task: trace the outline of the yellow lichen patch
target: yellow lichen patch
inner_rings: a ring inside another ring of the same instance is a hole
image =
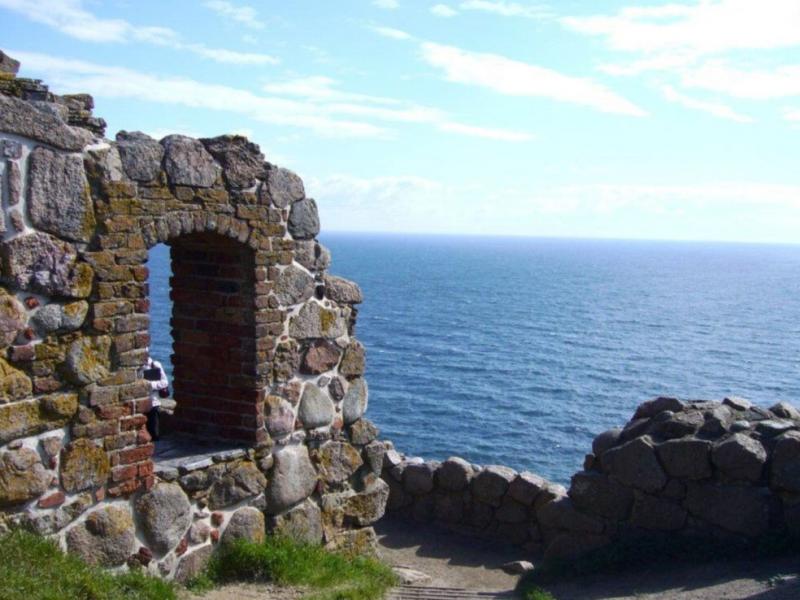
[[[32,387],[31,380],[21,371],[8,364],[4,359],[0,358],[0,403],[4,403],[16,401],[24,399],[30,396],[32,391]]]

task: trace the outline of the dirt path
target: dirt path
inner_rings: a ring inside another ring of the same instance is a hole
[[[719,562],[695,566],[664,564],[631,573],[590,577],[544,586],[558,600],[800,600],[800,557],[767,560]],[[409,524],[385,519],[376,525],[382,559],[394,567],[403,567],[426,574],[430,579],[419,582],[420,586],[443,588],[460,588],[482,592],[490,592],[511,596],[518,580],[518,576],[506,574],[500,567],[506,562],[528,559],[523,551],[476,540],[469,537],[418,524]],[[193,600],[299,600],[302,592],[263,585],[234,585],[221,588],[200,596],[187,596]]]

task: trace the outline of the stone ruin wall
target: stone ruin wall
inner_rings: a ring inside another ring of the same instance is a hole
[[[746,549],[769,533],[800,536],[800,411],[788,403],[780,403],[767,410],[753,405],[744,399],[728,398],[722,402],[684,401],[663,396],[641,404],[625,427],[606,431],[595,438],[582,470],[572,476],[569,490],[529,472],[520,473],[503,466],[478,466],[456,457],[440,462],[404,457],[393,449],[386,452],[383,477],[391,489],[387,511],[413,521],[433,523],[468,534],[520,545],[533,556],[570,560],[618,540],[663,539],[674,536],[723,541]]]
[[[141,133],[119,132],[114,142],[104,138],[105,121],[93,116],[91,96],[55,96],[39,81],[15,77],[19,64],[0,52],[0,179],[2,183],[0,321],[0,530],[20,525],[57,539],[61,547],[103,567],[142,565],[154,574],[186,580],[204,564],[216,544],[243,536],[258,539],[273,530],[338,549],[370,551],[376,538],[370,525],[383,515],[389,487],[379,478],[385,449],[374,426],[363,417],[367,404],[363,346],[353,336],[361,292],[356,284],[327,274],[331,254],[314,239],[319,231],[318,209],[296,174],[266,162],[256,145],[237,135],[198,140],[176,134],[157,141]],[[150,385],[136,375],[147,356],[149,340],[148,249],[160,242],[170,245],[173,269],[171,284],[175,413],[169,421],[170,429],[198,440],[228,443],[225,449],[168,461],[153,461],[156,448],[145,427]]]

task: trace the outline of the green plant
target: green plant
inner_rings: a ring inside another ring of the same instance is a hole
[[[524,600],[556,600],[554,596],[548,592],[538,587],[534,587],[527,589],[523,592],[523,596]]]
[[[114,574],[100,568],[88,565],[77,557],[65,554],[51,541],[24,531],[15,531],[0,537],[0,599],[5,600],[62,600],[68,598],[72,600],[175,600],[176,594],[172,584],[137,571],[121,574]]]
[[[212,558],[204,574],[191,584],[193,589],[207,589],[209,585],[235,581],[270,581],[282,585],[298,586],[310,589],[308,598],[316,600],[372,600],[380,597],[397,582],[391,569],[377,560],[328,552],[318,545],[299,544],[286,538],[272,536],[260,544],[241,540],[225,546]]]

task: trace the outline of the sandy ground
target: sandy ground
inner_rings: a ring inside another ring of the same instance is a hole
[[[684,565],[661,565],[631,573],[590,577],[543,586],[559,600],[800,600],[800,557],[778,559],[729,561],[694,566]],[[427,574],[431,580],[419,584],[423,586],[464,589],[512,596],[518,577],[504,573],[499,567],[509,561],[526,559],[525,552],[425,526],[407,524],[384,519],[376,528],[379,535],[381,557],[390,565],[409,568]],[[205,600],[297,600],[302,597],[302,592],[261,585],[236,585],[224,587],[201,596]],[[192,600],[201,598],[197,596],[186,596]]]

